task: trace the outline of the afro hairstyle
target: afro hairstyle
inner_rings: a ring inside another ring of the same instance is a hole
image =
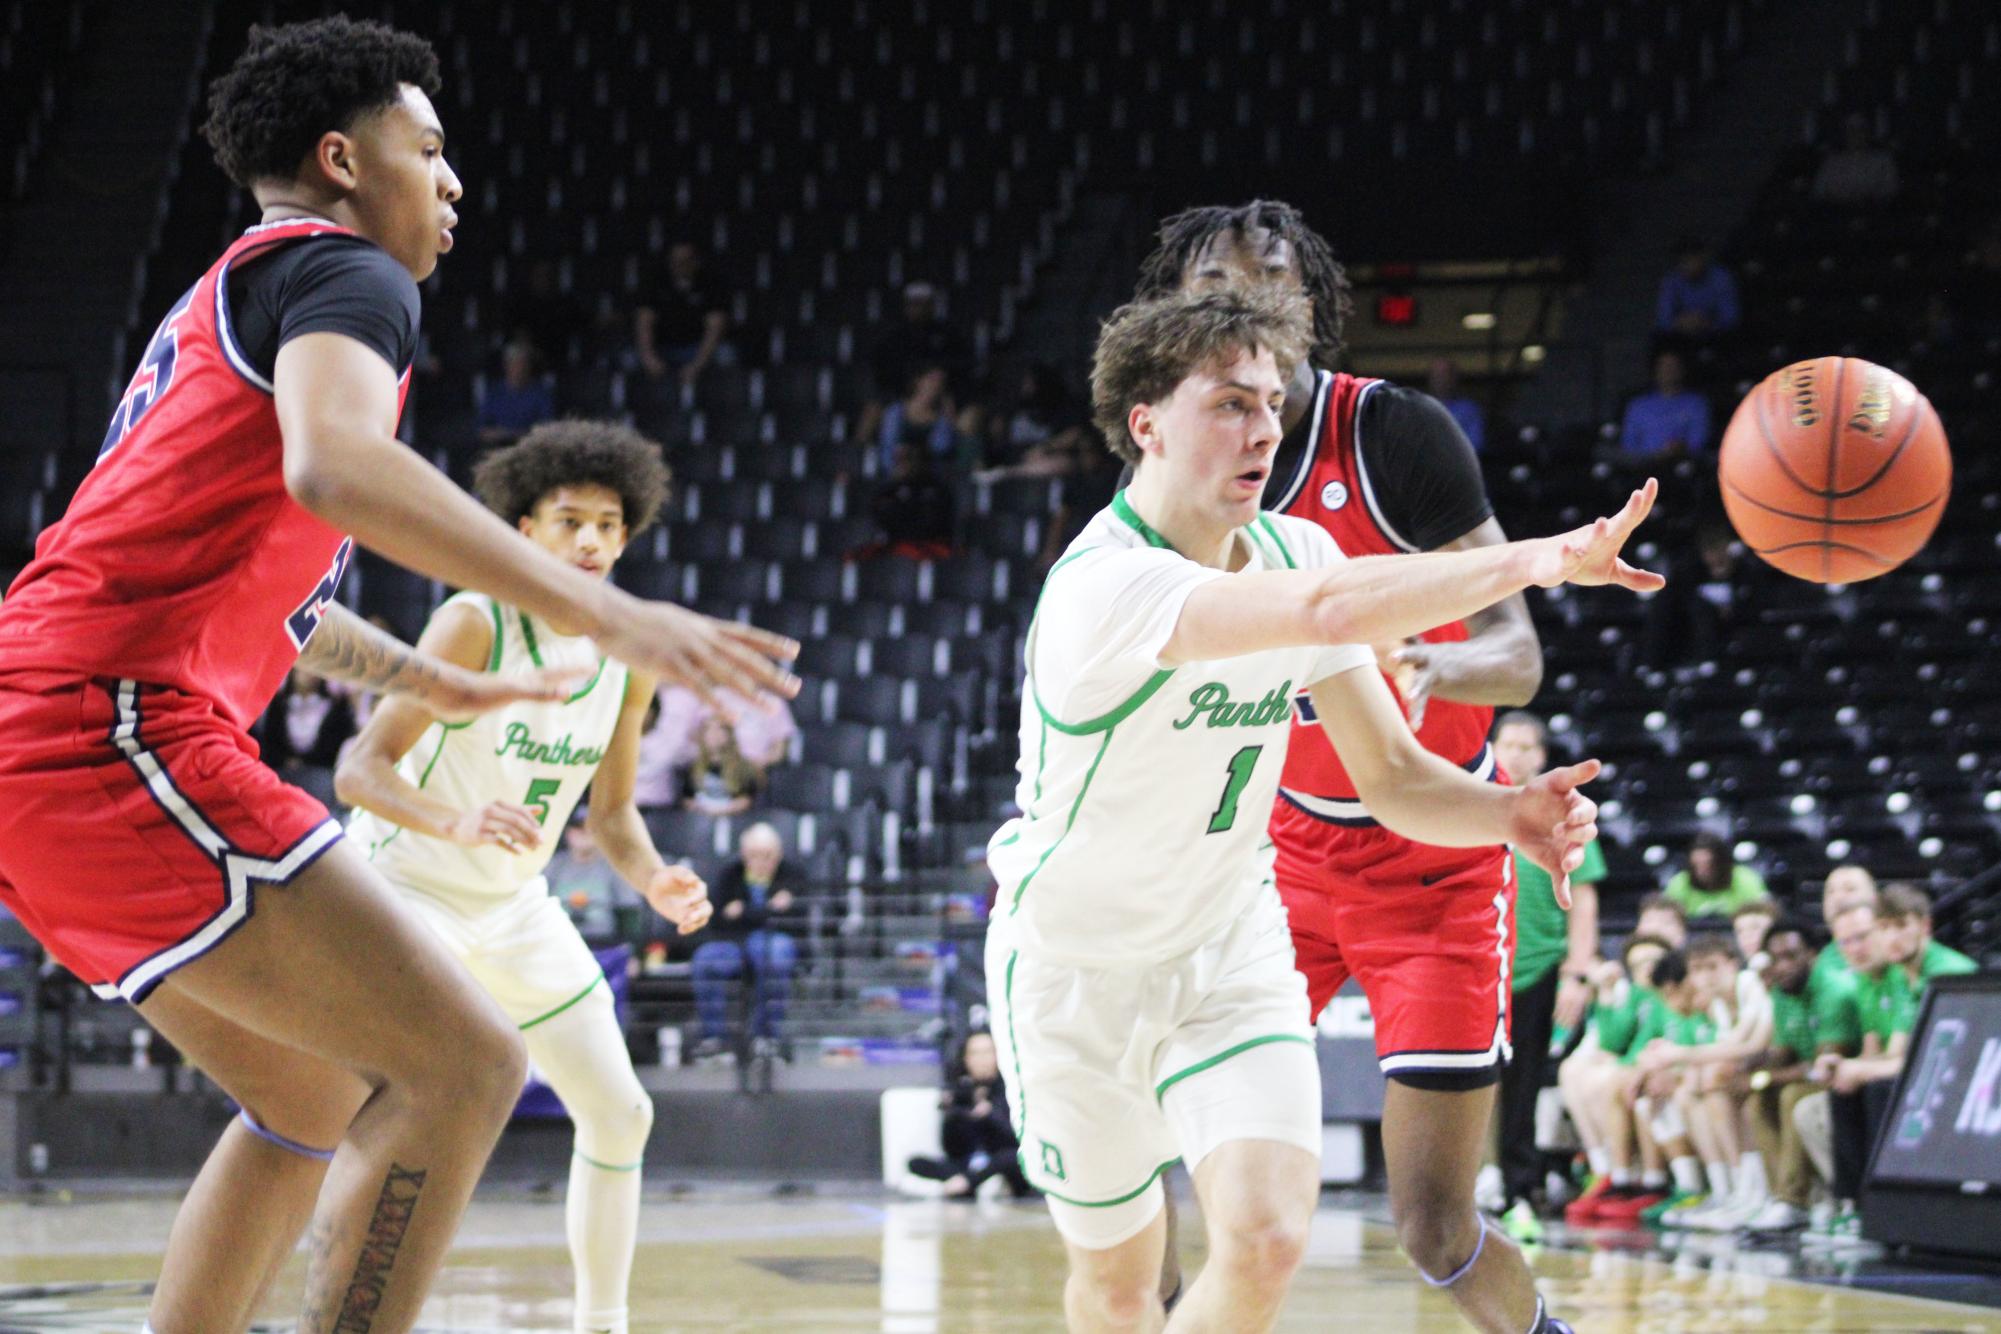
[[[652,524],[667,497],[671,475],[658,444],[623,423],[602,420],[567,419],[539,424],[513,444],[484,454],[474,469],[473,490],[490,509],[513,525],[531,514],[544,497],[564,486],[589,484],[604,486],[620,495],[628,540]]]

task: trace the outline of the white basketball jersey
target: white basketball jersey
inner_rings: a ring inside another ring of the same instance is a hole
[[[511,853],[494,845],[469,848],[396,826],[366,811],[356,811],[348,830],[390,882],[439,896],[482,903],[507,898],[541,873],[558,846],[575,805],[584,797],[614,733],[626,690],[627,669],[603,657],[589,637],[560,636],[546,625],[481,593],[459,593],[447,602],[474,605],[493,618],[494,638],[487,671],[520,672],[535,668],[582,667],[593,672],[566,703],[518,702],[465,723],[432,725],[398,764],[398,773],[423,791],[464,810],[504,799],[527,807],[538,815],[546,833],[539,847]]]
[[[1260,893],[1271,894],[1272,848],[1266,830],[1292,723],[1292,699],[1304,687],[1346,670],[1375,666],[1371,650],[1358,646],[1294,648],[1165,669],[1157,661],[1193,588],[1226,574],[1185,559],[1139,518],[1122,492],[1092,520],[1048,575],[1028,636],[1017,802],[1023,813],[995,833],[988,858],[999,885],[994,922],[1025,953],[1082,966],[1159,962],[1218,938]],[[1328,534],[1308,521],[1264,514],[1234,536],[1247,557],[1240,570],[1329,567],[1343,558]]]

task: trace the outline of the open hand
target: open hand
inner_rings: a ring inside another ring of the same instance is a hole
[[[796,641],[744,624],[719,620],[667,603],[632,600],[597,641],[610,656],[659,677],[663,683],[684,685],[724,717],[735,716],[713,693],[722,686],[754,701],[764,694],[789,699],[798,693],[799,681],[786,667],[799,653]]]
[[[675,923],[679,934],[688,935],[700,930],[710,920],[713,910],[705,882],[691,870],[685,867],[670,866],[657,871],[642,891],[650,906],[662,916]]]
[[[1385,673],[1391,677],[1404,704],[1410,728],[1415,732],[1422,727],[1429,699],[1436,685],[1440,672],[1434,647],[1418,637],[1392,648],[1377,650],[1378,661]]]
[[[442,722],[462,722],[507,705],[524,701],[561,703],[567,700],[591,676],[589,671],[579,666],[500,675],[467,670],[450,664],[441,664],[435,675],[423,674],[407,686],[399,686],[395,693],[406,694],[422,701],[427,711]]]
[[[1614,584],[1636,591],[1654,591],[1666,585],[1662,575],[1632,567],[1619,554],[1636,528],[1649,515],[1658,492],[1658,482],[1650,477],[1618,513],[1567,533],[1526,543],[1531,551],[1527,577],[1531,584],[1547,588],[1566,583],[1588,586]]]
[[[497,846],[510,853],[532,850],[540,845],[543,829],[531,810],[510,801],[495,801],[461,813],[445,831],[444,836],[449,842],[466,847]]]
[[[1582,863],[1586,845],[1596,837],[1596,804],[1575,789],[1597,777],[1601,767],[1596,759],[1548,770],[1520,788],[1514,789],[1510,842],[1532,862],[1552,875],[1555,899],[1566,912],[1572,905],[1568,874]]]

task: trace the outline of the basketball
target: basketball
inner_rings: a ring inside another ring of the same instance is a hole
[[[1868,580],[1896,568],[1925,546],[1942,516],[1950,490],[1952,465],[1945,434],[1933,406],[1905,377],[1858,358],[1824,357],[1793,363],[1768,376],[1739,405],[1722,437],[1718,478],[1730,522],[1749,548],[1774,568],[1819,584]]]

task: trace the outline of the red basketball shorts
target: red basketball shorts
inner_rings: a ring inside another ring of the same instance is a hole
[[[1442,849],[1416,844],[1379,826],[1337,826],[1290,805],[1281,796],[1270,828],[1277,848],[1276,879],[1290,922],[1298,966],[1307,980],[1314,1020],[1348,978],[1355,977],[1369,1001],[1380,1067],[1386,1075],[1418,1087],[1449,1089],[1480,1088],[1496,1081],[1509,1056],[1510,974],[1514,948],[1514,885],[1511,854],[1504,848]]]
[[[341,831],[322,804],[259,762],[255,743],[204,699],[165,688],[36,672],[0,675],[0,900],[57,959],[102,995],[142,1001],[166,974],[211,950],[253,914],[255,887],[288,882],[336,841]]]

